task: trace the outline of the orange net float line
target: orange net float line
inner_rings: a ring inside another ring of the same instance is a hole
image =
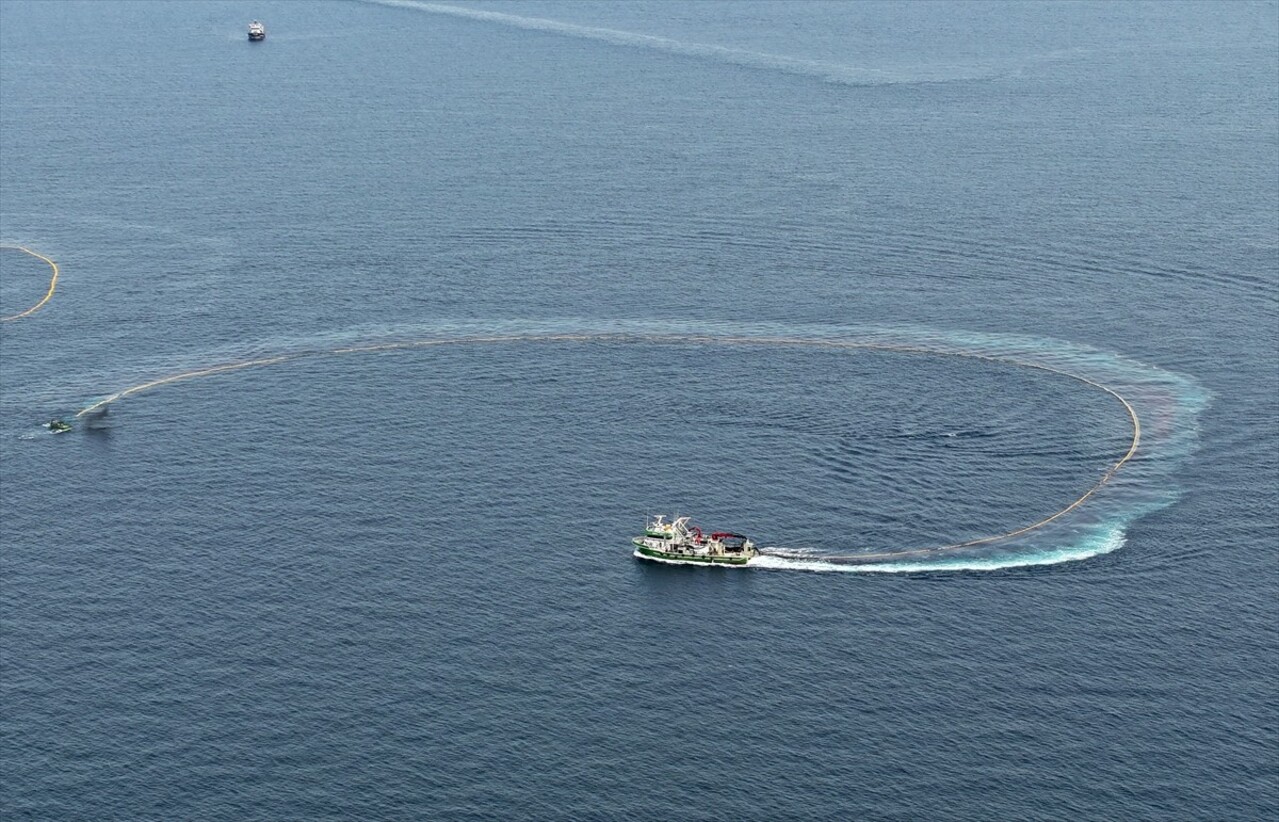
[[[10,316],[0,317],[0,322],[11,321],[26,317],[36,312],[51,299],[55,292],[60,271],[56,263],[51,259],[27,247],[14,245],[0,245],[0,249],[18,250],[41,260],[50,266],[52,273],[47,290],[42,299],[33,306],[22,312]]]
[[[1008,357],[904,344],[795,338],[688,334],[604,333],[502,334],[453,338],[439,338],[381,343],[358,344],[325,350],[293,353],[236,362],[193,370],[134,385],[91,404],[75,415],[81,417],[131,395],[164,385],[197,378],[316,357],[416,349],[437,346],[484,343],[533,342],[651,341],[658,342],[775,345],[801,345],[958,357],[1038,370],[1066,377],[1107,393],[1123,406],[1131,423],[1132,436],[1125,453],[1109,466],[1098,481],[1066,506],[1035,522],[1007,532],[935,547],[881,551],[851,555],[813,557],[820,561],[853,564],[939,554],[1007,540],[1038,530],[1075,510],[1100,491],[1138,452],[1141,440],[1141,421],[1133,405],[1114,389],[1097,381],[1065,369]]]

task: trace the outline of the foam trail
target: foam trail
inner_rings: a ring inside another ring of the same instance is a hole
[[[260,355],[193,369],[134,384],[89,404],[77,416],[90,414],[131,396],[176,383],[317,357],[413,351],[441,346],[528,343],[552,344],[609,343],[805,347],[937,357],[960,357],[1047,372],[1072,378],[1109,394],[1132,423],[1132,443],[1080,498],[1059,501],[1056,513],[999,534],[966,539],[942,546],[882,546],[852,551],[799,553],[774,548],[751,563],[760,567],[820,570],[915,572],[920,571],[985,570],[1073,561],[1112,551],[1123,544],[1126,527],[1137,518],[1171,504],[1178,496],[1177,470],[1196,445],[1198,415],[1209,395],[1191,379],[1088,346],[1024,336],[945,331],[924,328],[857,326],[804,326],[758,323],[719,324],[696,321],[507,320],[488,322],[442,322],[391,329],[361,338],[359,334],[327,334],[314,340],[322,345],[263,356],[260,345],[245,349]],[[831,542],[856,540],[854,534],[832,536]]]
[[[906,76],[876,69],[845,64],[805,59],[709,44],[687,42],[665,37],[465,7],[414,0],[365,0],[381,5],[412,9],[425,12],[493,23],[506,26],[604,42],[615,45],[643,48],[689,57],[714,60],[735,65],[817,78],[833,83],[856,86],[944,82],[992,78],[994,74],[956,75],[954,67],[942,67],[946,74]]]
[[[797,570],[813,572],[874,573],[918,573],[967,571],[980,572],[1049,565],[1080,561],[1118,550],[1126,543],[1125,529],[1122,525],[1100,528],[1095,537],[1056,549],[1033,553],[978,557],[937,558],[930,560],[910,560],[855,564],[836,563],[818,553],[789,553],[771,547],[749,562],[749,567],[777,570]]]

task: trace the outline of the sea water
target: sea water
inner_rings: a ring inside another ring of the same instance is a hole
[[[59,263],[58,291],[36,314],[0,326],[0,807],[12,819],[721,819],[1262,818],[1276,809],[1276,505],[1279,306],[1279,12],[1274,4],[413,3],[38,3],[0,2],[0,243],[27,246]],[[770,552],[748,570],[670,568],[633,559],[629,541],[650,513],[689,514],[705,528],[744,531]],[[1134,404],[1141,446],[1096,496],[1032,535],[955,554],[851,566],[831,558],[943,545],[1016,530],[1054,514],[1094,486],[1129,448],[1135,431],[1123,406],[1101,384]],[[45,293],[49,266],[17,250],[0,248],[0,316],[23,311]],[[138,390],[59,438],[38,427],[140,384],[258,359],[270,362]],[[246,41],[252,17],[268,26],[264,43]]]

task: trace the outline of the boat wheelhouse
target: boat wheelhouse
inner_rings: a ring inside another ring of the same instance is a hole
[[[708,538],[697,526],[690,524],[690,517],[677,517],[668,522],[663,515],[657,515],[646,524],[644,536],[633,538],[634,557],[671,564],[744,566],[758,553],[753,543],[745,536],[731,532],[714,532]]]

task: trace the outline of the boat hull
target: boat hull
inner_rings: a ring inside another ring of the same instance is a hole
[[[637,558],[669,564],[704,566],[745,567],[749,562],[750,556],[733,557],[729,556],[701,556],[678,553],[665,552],[636,543],[636,548],[633,554]]]

